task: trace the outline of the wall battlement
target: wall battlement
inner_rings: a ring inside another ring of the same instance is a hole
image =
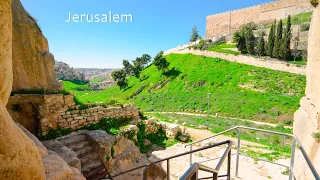
[[[241,9],[229,11],[207,16],[206,19],[206,37],[209,38],[220,36],[231,33],[240,28],[244,24],[251,22],[260,23],[271,22],[275,19],[277,20],[282,19],[290,15],[295,15],[300,13],[312,11],[312,8],[308,0],[278,0],[280,1],[271,2],[259,5],[249,7]]]

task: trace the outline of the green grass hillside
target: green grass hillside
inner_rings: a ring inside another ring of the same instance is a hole
[[[125,90],[120,90],[116,85],[102,91],[93,91],[85,84],[75,84],[71,82],[64,82],[65,90],[72,92],[82,103],[97,102],[108,102],[112,100],[123,102],[128,101],[134,103],[140,108],[145,111],[173,111],[200,112],[209,111],[209,113],[218,113],[224,116],[242,118],[276,123],[280,121],[291,119],[293,114],[298,108],[300,99],[304,94],[305,85],[306,83],[305,76],[288,73],[231,62],[217,58],[213,58],[188,54],[171,54],[166,57],[170,64],[169,71],[163,75],[153,64],[140,73],[144,80],[140,81],[134,77],[128,77],[129,87]],[[131,99],[127,100],[128,97],[132,97],[134,94],[138,94]]]

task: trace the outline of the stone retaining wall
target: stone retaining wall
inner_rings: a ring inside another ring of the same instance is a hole
[[[106,118],[132,118],[132,120],[131,124],[137,124],[140,119],[139,116],[138,110],[132,105],[133,106],[127,105],[129,106],[121,107],[104,108],[100,107],[92,108],[81,110],[77,110],[67,111],[60,114],[58,118],[58,126],[62,127],[63,128],[68,128],[77,129],[83,127],[83,126],[93,124],[99,122],[101,119]]]
[[[14,120],[25,127],[34,134],[38,134],[44,135],[51,129],[57,129],[58,127],[75,129],[91,124],[95,123],[104,118],[110,117],[111,118],[132,118],[134,123],[139,121],[139,115],[138,111],[135,107],[130,105],[123,107],[113,107],[107,108],[97,107],[80,110],[77,110],[80,106],[75,104],[72,94],[68,95],[56,94],[47,95],[31,94],[17,94],[10,97],[7,105],[7,109]]]

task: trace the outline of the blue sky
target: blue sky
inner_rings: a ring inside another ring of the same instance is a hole
[[[127,59],[132,60],[141,55],[147,53],[153,56],[161,50],[165,50],[187,43],[193,26],[197,26],[199,32],[203,37],[205,36],[206,16],[213,14],[259,4],[269,2],[271,0],[230,0],[226,1],[216,0],[162,0],[160,1],[150,0],[52,0],[21,0],[26,10],[38,20],[44,34],[48,38],[50,50],[55,56],[56,60],[63,61],[74,67],[93,68],[118,68],[122,66],[122,60]],[[66,23],[69,16],[69,11],[73,14],[108,14],[110,11],[119,14],[132,14],[133,18],[133,23]]]

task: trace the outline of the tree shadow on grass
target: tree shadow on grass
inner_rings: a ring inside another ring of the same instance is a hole
[[[181,74],[181,71],[175,70],[173,67],[172,69],[162,74],[168,77],[173,76],[177,77],[178,76]]]
[[[130,86],[125,88],[123,91],[124,92],[132,88],[134,86],[132,85]]]

